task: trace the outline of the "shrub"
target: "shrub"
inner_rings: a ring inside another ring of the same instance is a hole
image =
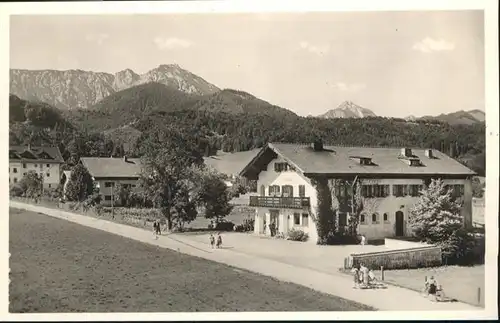
[[[251,218],[249,219],[245,219],[243,223],[244,224],[236,225],[234,229],[234,230],[238,232],[250,232],[254,230],[254,227],[255,219]]]
[[[329,245],[354,245],[359,244],[361,240],[359,236],[356,236],[350,235],[346,233],[339,233],[335,234],[333,233],[329,233],[326,238],[326,244]]]
[[[23,195],[23,191],[22,187],[17,184],[15,184],[10,186],[10,192],[9,190],[10,196],[17,197],[21,197]]]
[[[287,240],[295,241],[299,241],[303,242],[307,241],[309,237],[308,234],[301,230],[297,229],[292,229],[292,230],[288,232]]]
[[[215,230],[220,231],[233,231],[235,225],[233,222],[227,221],[220,221],[222,222],[218,222],[215,227]]]

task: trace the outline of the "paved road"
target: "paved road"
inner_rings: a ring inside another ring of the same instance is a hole
[[[133,239],[139,241],[178,251],[187,254],[230,265],[273,277],[277,279],[309,287],[315,290],[365,304],[381,310],[404,311],[435,310],[456,311],[460,310],[479,311],[483,309],[459,302],[447,303],[432,302],[414,291],[393,286],[386,289],[360,290],[352,289],[352,278],[342,275],[322,272],[315,270],[285,263],[274,260],[227,249],[211,250],[206,244],[181,235],[175,235],[163,236],[156,240],[152,237],[151,231],[90,217],[54,209],[11,201],[10,207],[41,213],[51,216]]]

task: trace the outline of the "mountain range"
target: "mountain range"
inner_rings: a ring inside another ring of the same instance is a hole
[[[261,113],[272,115],[296,116],[295,113],[262,100],[246,92],[228,89],[221,89],[176,64],[163,64],[143,74],[139,74],[128,68],[115,74],[78,70],[36,70],[10,69],[10,93],[26,100],[45,102],[63,111],[79,111],[75,117],[82,114],[81,110],[100,111],[104,109],[106,113],[121,120],[139,116],[147,110],[156,110],[169,111],[177,109],[191,108],[203,111],[234,113]],[[485,122],[485,113],[480,110],[471,110],[418,118],[411,116],[404,119],[409,122],[429,120],[446,122],[450,124],[471,124]],[[323,119],[376,117],[375,113],[350,101],[345,101],[336,108],[318,116]]]
[[[200,77],[182,68],[176,64],[161,65],[143,74],[138,74],[130,69],[126,69],[115,74],[78,70],[67,70],[63,71],[53,70],[34,70],[10,69],[10,93],[24,99],[45,102],[63,110],[71,110],[79,108],[88,108],[116,92],[142,84],[153,82],[157,82],[186,93],[200,95],[211,94],[217,92],[219,88]]]

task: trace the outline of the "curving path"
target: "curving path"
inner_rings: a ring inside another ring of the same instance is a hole
[[[60,210],[34,205],[11,201],[9,207],[36,212],[122,236],[139,241],[214,261],[273,277],[277,279],[309,287],[315,290],[344,298],[371,306],[380,310],[404,311],[433,310],[458,311],[458,310],[481,311],[481,308],[458,302],[450,303],[440,303],[432,302],[416,292],[403,288],[392,286],[386,289],[360,290],[352,288],[352,281],[350,277],[326,270],[311,268],[292,262],[278,261],[284,257],[275,257],[279,260],[252,254],[246,249],[233,247],[215,250],[210,249],[207,243],[199,238],[194,239],[188,235],[173,234],[160,237],[157,241],[153,237],[151,231]]]

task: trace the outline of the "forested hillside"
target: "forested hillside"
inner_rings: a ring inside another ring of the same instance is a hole
[[[169,88],[162,84],[151,83],[134,87],[114,94],[104,99],[89,110],[79,110],[62,113],[46,104],[28,102],[11,95],[10,106],[10,144],[57,144],[70,164],[82,156],[120,156],[125,153],[132,156],[141,156],[141,143],[157,129],[167,129],[181,133],[195,143],[197,151],[206,156],[213,155],[220,149],[227,151],[244,151],[259,147],[269,142],[309,143],[320,136],[326,144],[360,146],[386,146],[432,148],[440,150],[463,162],[482,175],[485,168],[485,124],[453,125],[436,120],[408,122],[402,119],[377,117],[328,119],[311,117],[299,117],[290,111],[270,104],[244,92],[229,90],[224,90],[208,95],[191,95]]]

